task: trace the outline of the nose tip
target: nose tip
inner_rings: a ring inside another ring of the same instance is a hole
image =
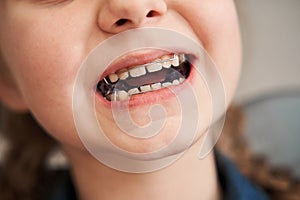
[[[127,1],[121,0],[111,0],[107,2],[105,7],[101,10],[99,14],[98,25],[103,31],[112,33],[116,33],[132,28],[136,28],[141,26],[149,21],[164,15],[167,10],[167,6],[163,0],[131,0]]]

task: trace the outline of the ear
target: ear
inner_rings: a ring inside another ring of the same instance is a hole
[[[5,65],[3,60],[0,54],[0,102],[5,106],[15,111],[20,112],[24,112],[28,111],[27,105],[23,99],[21,92],[20,92],[14,79],[7,66]]]

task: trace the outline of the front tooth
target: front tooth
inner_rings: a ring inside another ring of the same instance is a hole
[[[152,84],[151,87],[152,90],[157,90],[161,88],[161,83],[154,83],[156,84]]]
[[[151,72],[155,72],[161,70],[162,68],[162,64],[160,63],[155,63],[151,64],[147,66],[146,65],[147,71],[151,73]]]
[[[173,60],[172,61],[172,65],[175,67],[179,66],[179,58],[177,54],[174,54]]]
[[[128,73],[127,69],[122,69],[124,70],[121,70],[117,73],[119,78],[119,79],[124,80],[128,78],[129,77],[129,73]]]
[[[163,85],[161,86],[166,87],[171,86],[173,84],[170,82],[166,82],[161,84]]]
[[[127,100],[128,98],[128,93],[126,91],[122,90],[121,90],[117,92],[118,98],[118,100]]]
[[[140,88],[141,92],[146,92],[151,91],[151,89],[150,85],[146,85],[144,86],[140,86]]]
[[[118,75],[113,73],[114,74],[111,74],[108,76],[110,81],[112,82],[110,83],[114,83],[117,82],[119,78],[118,79]]]
[[[139,89],[137,88],[133,88],[129,90],[128,93],[130,95],[132,95],[140,93]]]
[[[146,74],[146,70],[144,66],[138,66],[140,67],[135,67],[129,70],[130,75],[133,77],[138,77]]]
[[[179,85],[180,84],[179,80],[175,80],[171,83],[174,85]]]

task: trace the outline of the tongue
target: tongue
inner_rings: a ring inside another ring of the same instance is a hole
[[[166,76],[166,72],[163,70],[160,71],[152,73],[148,73],[145,75],[138,77],[134,78],[130,78],[126,80],[126,82],[129,86],[134,87],[142,86],[143,85],[147,85],[155,83],[162,82],[165,80]]]

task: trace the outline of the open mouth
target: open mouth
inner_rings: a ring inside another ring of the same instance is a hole
[[[181,54],[174,53],[165,55],[151,62],[142,65],[123,68],[115,72],[108,75],[97,83],[97,90],[103,97],[109,101],[120,101],[127,100],[131,96],[149,92],[162,89],[163,88],[175,85],[179,85],[187,79],[190,73],[191,67],[189,60],[189,55],[181,53]]]

